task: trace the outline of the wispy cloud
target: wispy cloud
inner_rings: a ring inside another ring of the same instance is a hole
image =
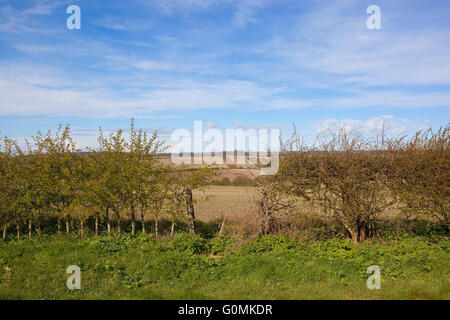
[[[378,115],[391,114],[396,128],[408,127],[409,112],[424,119],[430,119],[430,109],[434,110],[434,123],[448,121],[450,106],[450,77],[448,3],[438,1],[431,6],[407,1],[378,1],[382,11],[382,30],[369,31],[366,27],[366,3],[354,0],[335,1],[213,0],[140,0],[100,2],[78,1],[82,11],[82,30],[67,30],[65,26],[65,7],[74,1],[62,0],[4,2],[0,0],[0,116],[9,118],[29,116],[92,119],[127,119],[131,117],[166,120],[197,117],[210,120],[220,126],[225,117],[230,124],[240,122],[244,127],[253,123],[304,122],[327,118],[329,127],[334,123],[364,127],[388,120]],[[410,119],[412,127],[422,124]]]
[[[401,6],[392,9],[387,2],[382,8],[384,29],[377,31],[369,31],[365,25],[365,8],[354,1],[338,1],[319,7],[305,14],[299,15],[298,22],[291,27],[292,32],[274,35],[272,39],[256,49],[261,54],[282,59],[279,63],[290,67],[297,71],[317,72],[311,76],[323,79],[322,74],[329,75],[328,84],[340,83],[370,86],[409,84],[427,85],[450,84],[450,61],[447,56],[450,49],[450,42],[448,36],[450,29],[449,25],[424,28],[417,27],[413,21],[409,21],[402,16]],[[426,13],[417,12],[414,20],[429,19],[431,26],[432,21]],[[359,7],[360,11],[354,11]]]
[[[246,0],[242,1],[237,1],[236,6],[236,10],[234,14],[234,23],[239,26],[245,26],[250,23],[254,24],[258,22],[258,18],[257,18],[255,13],[257,9],[265,6],[269,1],[267,0]]]
[[[148,19],[141,19],[137,18],[123,17],[115,15],[115,16],[107,14],[94,22],[101,27],[112,29],[114,30],[131,31],[139,31],[151,29],[153,26],[152,22]]]
[[[50,16],[55,10],[55,9],[65,4],[69,3],[69,0],[44,0],[37,2],[30,2],[26,3],[27,7],[21,10],[13,8],[11,5],[7,5],[0,8],[0,32],[4,32],[16,34],[26,32],[42,32],[44,31],[42,27],[37,27],[37,23],[35,19],[38,16]]]
[[[347,132],[352,132],[352,131],[371,136],[379,135],[384,129],[384,133],[389,136],[396,136],[424,129],[429,127],[429,123],[426,121],[413,122],[407,119],[398,119],[391,115],[370,118],[366,120],[354,119],[346,119],[338,120],[333,118],[320,121],[314,124],[313,126],[317,134],[321,134],[329,132],[335,132],[338,130],[343,129]]]
[[[157,0],[152,3],[157,6],[163,13],[170,15],[180,12],[189,12],[193,11],[196,12],[208,10],[217,7],[222,7],[229,5],[233,6],[233,24],[237,26],[243,27],[249,24],[254,24],[259,21],[255,13],[259,8],[263,8],[266,4],[270,2],[269,0],[186,0]]]
[[[71,79],[71,75],[56,67],[48,69],[42,66],[21,65],[12,67],[0,66],[0,101],[2,106],[9,106],[0,108],[0,115],[49,115],[89,117],[156,117],[161,113],[169,114],[180,112],[220,109],[237,110],[244,108],[251,111],[278,109],[297,109],[310,108],[327,109],[395,106],[405,108],[440,106],[448,106],[450,99],[450,93],[412,93],[400,91],[362,91],[348,92],[347,96],[312,99],[303,99],[292,97],[283,97],[287,89],[280,87],[264,87],[253,81],[239,81],[233,80],[217,81],[210,83],[195,81],[163,79],[140,83],[123,83],[120,90],[115,89],[116,81],[107,77],[102,78],[100,82],[92,79]],[[149,71],[162,69],[165,65],[149,62],[140,62],[135,68]]]
[[[156,0],[149,4],[158,7],[164,14],[171,14],[177,11],[182,10],[204,10],[209,8],[214,5],[219,4],[222,2],[228,2],[231,0]],[[145,1],[147,4],[149,2]]]

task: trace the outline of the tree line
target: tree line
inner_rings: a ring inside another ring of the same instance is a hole
[[[70,134],[70,126],[60,127],[55,132],[39,133],[27,140],[23,148],[12,138],[2,137],[0,144],[0,224],[4,239],[13,227],[19,239],[24,229],[31,238],[34,233],[42,235],[41,222],[52,220],[56,221],[58,234],[72,232],[74,227],[81,236],[86,236],[86,221],[93,221],[95,236],[101,232],[100,225],[106,225],[106,232],[111,233],[114,225],[118,234],[122,232],[122,222],[126,219],[131,225],[131,233],[135,233],[138,220],[143,233],[147,233],[145,219],[152,217],[155,222],[155,232],[158,236],[158,221],[164,210],[171,216],[171,236],[174,231],[176,222],[181,220],[188,222],[190,234],[195,233],[194,220],[194,202],[192,190],[205,187],[212,174],[211,170],[204,168],[192,171],[166,164],[158,159],[157,154],[165,150],[165,143],[159,140],[157,131],[150,134],[141,129],[136,130],[133,121],[127,136],[122,129],[106,136],[100,128],[98,138],[99,146],[97,150],[90,149],[86,152],[80,152]]]
[[[92,226],[91,230],[96,236],[103,232],[121,234],[123,224],[135,234],[139,226],[142,233],[147,234],[145,221],[153,218],[156,237],[160,234],[159,222],[162,215],[171,219],[170,235],[174,234],[177,221],[187,222],[190,234],[195,234],[195,216],[193,190],[204,188],[211,183],[215,171],[210,168],[198,168],[194,170],[161,161],[158,155],[166,150],[166,144],[159,139],[157,131],[150,134],[141,129],[137,131],[132,120],[129,132],[119,130],[106,136],[100,128],[98,138],[99,148],[80,152],[70,134],[70,128],[60,126],[55,132],[39,133],[27,140],[24,148],[8,136],[0,140],[0,226],[5,239],[9,231],[14,230],[19,239],[24,231],[30,236],[42,233],[41,222],[55,221],[57,234],[76,232],[83,236],[88,233],[87,222]],[[276,216],[280,213],[295,216],[300,200],[313,204],[345,230],[352,242],[361,242],[374,235],[374,224],[386,210],[394,207],[405,216],[422,216],[450,228],[449,200],[450,196],[450,163],[449,144],[450,125],[434,130],[422,130],[411,136],[388,138],[383,135],[368,137],[342,129],[317,138],[312,146],[305,145],[296,131],[282,144],[279,171],[274,176],[260,177],[255,181],[257,193],[255,204],[260,235],[281,231]]]
[[[324,137],[319,136],[313,146],[305,146],[294,128],[294,133],[283,145],[283,151],[279,171],[275,176],[269,177],[259,189],[257,202],[259,215],[261,220],[260,234],[272,233],[276,227],[275,213],[282,211],[292,214],[295,210],[295,202],[301,200],[316,204],[321,210],[344,228],[353,242],[362,242],[368,236],[373,235],[373,224],[386,209],[395,207],[405,216],[423,216],[432,221],[443,224],[450,230],[450,156],[449,143],[450,125],[434,130],[430,129],[419,131],[415,135],[392,138],[385,137],[383,133],[375,137],[366,137],[354,132],[349,133],[342,129],[336,132],[330,132]]]

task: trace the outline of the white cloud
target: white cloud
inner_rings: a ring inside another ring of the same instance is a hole
[[[175,11],[182,10],[204,10],[216,4],[223,2],[227,2],[230,0],[155,0],[150,4],[159,8],[163,13],[167,14],[171,14]],[[149,3],[146,0],[145,3]]]
[[[117,70],[129,69],[130,68],[136,69],[144,71],[159,70],[167,71],[174,70],[174,66],[170,63],[163,61],[159,61],[140,58],[136,57],[114,56],[106,56],[106,62],[107,66],[113,68]]]
[[[160,117],[188,111],[211,109],[225,109],[234,110],[244,108],[249,111],[276,109],[327,108],[394,107],[408,108],[433,106],[442,107],[449,107],[450,93],[443,92],[427,93],[415,93],[400,91],[364,91],[360,90],[348,91],[345,97],[329,97],[310,99],[279,97],[285,93],[286,88],[266,87],[252,81],[222,80],[207,82],[167,79],[138,78],[128,82],[134,75],[124,76],[120,80],[106,76],[101,78],[88,76],[84,78],[82,74],[76,77],[56,67],[8,64],[0,66],[0,115],[51,115],[89,117]],[[117,84],[121,86],[120,90],[116,89]]]
[[[0,31],[8,33],[38,32],[49,32],[49,29],[45,28],[35,28],[34,25],[36,16],[49,15],[53,13],[56,8],[70,2],[70,0],[42,0],[22,10],[15,9],[9,5],[0,8]]]
[[[106,15],[100,19],[96,20],[95,23],[100,26],[103,27],[115,30],[138,31],[147,30],[152,28],[153,26],[150,20],[141,19],[133,18],[125,18],[118,16]]]
[[[446,39],[446,29],[433,29],[415,30],[413,36],[404,30],[385,27],[379,33],[365,29],[365,10],[357,17],[345,13],[355,1],[322,5],[317,10],[299,17],[298,24],[275,37],[269,42],[254,49],[253,44],[236,46],[219,41],[198,49],[193,55],[191,49],[210,36],[209,30],[185,30],[197,36],[183,37],[178,33],[160,36],[159,40],[164,39],[163,50],[149,53],[117,46],[113,43],[89,38],[77,38],[68,42],[59,41],[47,46],[37,41],[14,40],[10,45],[33,58],[48,55],[46,65],[33,64],[22,65],[17,62],[5,62],[0,65],[0,115],[56,115],[90,117],[160,117],[186,111],[211,109],[256,110],[316,108],[320,110],[336,108],[421,107],[450,107],[450,92],[445,89],[396,89],[395,85],[410,84],[419,86],[450,84],[450,44]],[[11,13],[11,27],[27,17],[49,14],[61,1],[48,1],[22,12],[6,7],[1,10]],[[182,8],[204,10],[224,2],[217,0],[165,1],[156,1],[170,11]],[[243,24],[253,21],[259,8],[268,1],[242,0],[228,0],[245,18]],[[303,96],[299,93],[310,87],[332,89],[322,97]],[[129,28],[128,20],[117,21],[111,16],[104,23],[113,28]],[[396,16],[383,13],[383,27]],[[259,54],[266,59],[247,59],[248,55]],[[89,64],[86,73],[76,71],[81,62],[82,68]],[[229,57],[242,57],[237,64],[229,62]],[[391,85],[390,89],[373,87],[374,85]],[[60,58],[69,56],[63,65]],[[51,56],[59,57],[55,63]]]
[[[278,91],[274,89],[263,88],[253,82],[228,80],[209,83],[182,80],[176,81],[170,80],[153,83],[142,83],[138,86],[124,83],[120,91],[113,88],[117,82],[106,77],[100,79],[82,78],[73,79],[73,74],[68,74],[57,68],[48,68],[29,65],[11,65],[0,67],[0,115],[10,115],[23,116],[40,115],[94,117],[156,117],[158,112],[164,116],[192,110],[227,108],[234,109],[244,105],[256,108]]]
[[[92,149],[98,149],[98,144],[99,130],[88,129],[80,128],[71,128],[71,137],[75,140],[77,149],[86,150],[87,148]],[[150,135],[155,131],[159,132],[158,133],[158,140],[168,142],[171,134],[174,129],[165,127],[155,127],[153,128],[141,128]],[[103,135],[108,136],[117,132],[118,128],[114,129],[110,128],[102,128]],[[120,128],[123,132],[123,136],[125,139],[129,139],[129,126],[124,128]],[[139,126],[137,129],[141,129]]]
[[[266,0],[246,0],[244,1],[237,1],[236,10],[234,14],[234,23],[239,26],[245,26],[250,23],[257,23],[259,18],[256,18],[255,13],[256,10],[266,5],[268,1]]]
[[[389,136],[395,136],[423,129],[430,127],[429,126],[427,121],[413,122],[407,119],[396,119],[394,116],[387,115],[383,116],[375,117],[366,120],[352,119],[348,119],[338,120],[333,118],[317,122],[313,126],[317,134],[321,134],[329,132],[335,132],[342,128],[347,132],[351,132],[354,131],[365,135],[374,136],[381,133],[384,127],[385,134]]]
[[[233,22],[235,26],[243,27],[250,23],[257,23],[258,19],[255,13],[256,10],[265,6],[270,1],[266,0],[157,0],[152,3],[157,6],[163,13],[170,15],[179,11],[202,11],[210,9],[215,6],[232,5],[234,6]]]
[[[312,71],[310,82],[319,79],[330,86],[348,84],[369,86],[410,84],[421,85],[450,84],[450,60],[448,56],[450,45],[448,38],[449,26],[421,28],[415,26],[414,21],[401,20],[405,24],[400,27],[395,24],[397,20],[402,19],[402,14],[405,8],[386,9],[387,5],[381,7],[383,29],[375,31],[368,30],[365,25],[366,16],[364,9],[359,13],[354,11],[360,3],[354,1],[337,1],[320,5],[319,8],[305,14],[299,15],[297,23],[287,32],[277,34],[270,40],[255,50],[260,54],[279,59],[280,68],[286,67],[298,72]],[[422,16],[418,12],[414,19],[426,18],[426,13]]]

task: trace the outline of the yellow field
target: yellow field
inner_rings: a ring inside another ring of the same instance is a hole
[[[226,220],[238,220],[255,211],[255,203],[256,187],[232,186],[210,186],[204,191],[194,190],[195,208],[196,219],[206,222],[221,220],[224,216]],[[303,216],[320,216],[324,217],[327,215],[319,208],[311,204],[304,200],[299,200],[296,204],[297,209],[301,212]],[[388,220],[398,216],[400,212],[399,208],[390,207],[380,214],[380,218]]]
[[[245,215],[252,211],[254,207],[253,201],[255,193],[255,187],[221,186],[210,186],[204,191],[194,190],[194,199],[196,199],[195,210],[196,218],[203,221],[207,222],[219,219],[226,218],[224,219],[233,218]]]

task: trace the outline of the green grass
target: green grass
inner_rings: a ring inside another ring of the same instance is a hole
[[[380,241],[354,245],[345,240],[328,240],[313,242],[304,242],[280,236],[267,236],[251,241],[221,237],[206,240],[198,236],[193,238],[180,233],[175,239],[154,239],[142,235],[80,239],[64,236],[52,236],[20,240],[0,241],[0,299],[450,299],[450,271],[449,238],[444,236],[431,239],[415,237],[408,237],[398,240]],[[66,285],[68,265],[78,265],[82,271],[81,290],[68,290]],[[381,290],[370,290],[366,289],[367,267],[374,264],[381,267]],[[5,266],[10,269],[8,275]]]

